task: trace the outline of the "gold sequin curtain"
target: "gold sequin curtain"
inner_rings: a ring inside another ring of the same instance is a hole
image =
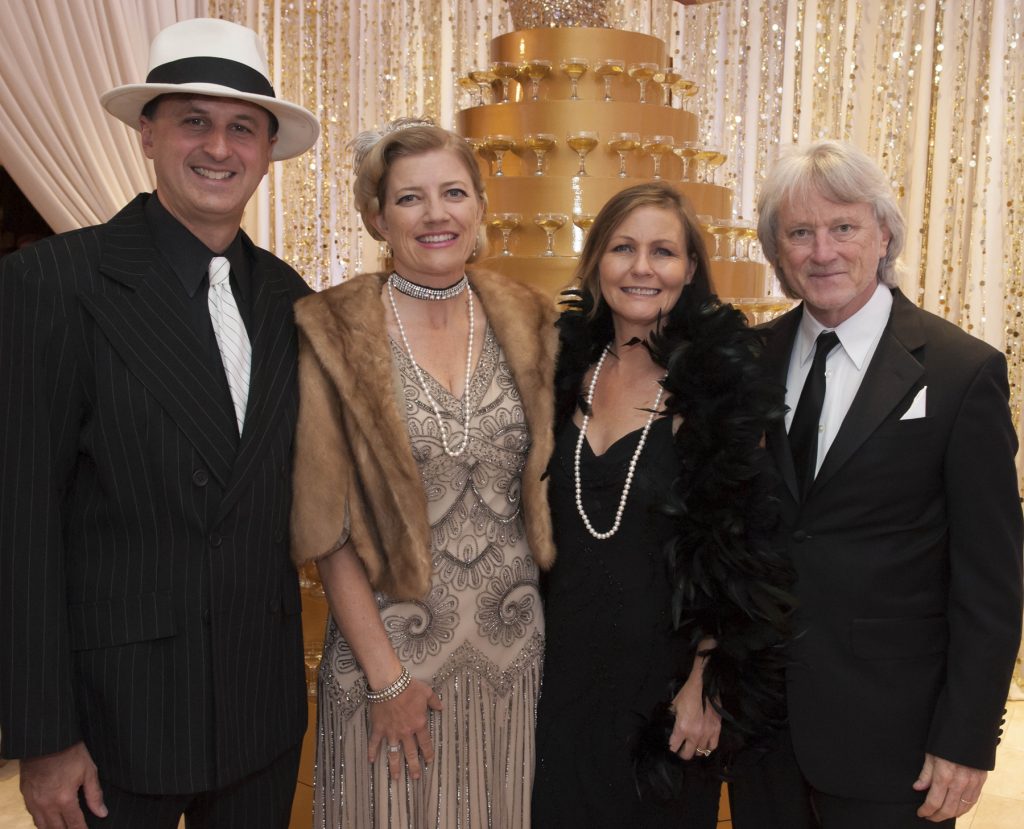
[[[1006,351],[1010,364],[1014,411],[1019,421],[1024,383],[1024,346],[1021,342],[1024,265],[1024,218],[1018,198],[1024,190],[1024,108],[1018,98],[1024,88],[1024,0],[729,0],[687,7],[667,0],[606,0],[609,23],[666,39],[674,63],[703,87],[696,106],[703,140],[728,152],[725,183],[735,189],[734,216],[751,218],[761,176],[781,144],[823,137],[848,139],[868,150],[887,171],[909,220],[904,291],[925,306]],[[377,264],[378,248],[361,229],[351,203],[351,167],[346,145],[355,133],[400,115],[425,114],[450,127],[462,101],[455,78],[486,63],[489,39],[512,28],[508,0],[210,0],[209,13],[258,27],[264,33],[279,93],[318,112],[325,132],[315,152],[277,166],[263,194],[256,226],[260,241],[292,263],[319,289]]]

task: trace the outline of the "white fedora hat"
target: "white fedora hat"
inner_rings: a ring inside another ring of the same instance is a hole
[[[270,81],[266,55],[256,33],[247,27],[219,19],[195,18],[171,25],[158,33],[151,43],[149,69],[145,83],[122,85],[103,94],[99,100],[108,112],[135,129],[139,129],[139,119],[144,106],[159,95],[180,93],[231,98],[255,103],[272,113],[278,119],[279,129],[272,153],[273,160],[287,159],[302,154],[316,142],[320,128],[317,118],[304,107],[277,99]]]

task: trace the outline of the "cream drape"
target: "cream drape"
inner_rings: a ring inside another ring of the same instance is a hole
[[[140,81],[146,74],[149,41],[156,32],[175,21],[197,16],[199,0],[1,0],[0,11],[0,162],[46,221],[57,232],[105,221],[138,192],[154,188],[151,169],[141,154],[135,132],[108,115],[99,104],[99,94],[121,83]]]

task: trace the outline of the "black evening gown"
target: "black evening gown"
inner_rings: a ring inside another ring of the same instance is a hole
[[[571,421],[559,431],[551,464],[549,491],[557,552],[556,564],[547,577],[545,598],[546,646],[537,729],[537,762],[532,805],[533,829],[620,829],[624,827],[698,829],[715,826],[720,783],[697,762],[689,762],[683,799],[668,803],[639,795],[632,768],[632,745],[656,705],[671,700],[673,679],[682,676],[693,657],[673,635],[670,610],[671,592],[666,563],[666,542],[674,535],[673,522],[658,509],[675,476],[676,467],[670,417],[654,422],[638,464],[619,531],[607,540],[597,540],[586,531],[575,505],[573,458],[579,430]],[[581,455],[584,508],[599,533],[612,527],[627,469],[642,432],[629,433],[596,457],[585,442]]]

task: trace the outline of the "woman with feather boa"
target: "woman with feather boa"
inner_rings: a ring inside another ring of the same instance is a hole
[[[532,810],[534,827],[662,827],[701,829],[715,826],[720,785],[736,763],[766,743],[783,716],[783,655],[790,604],[787,566],[768,544],[775,519],[762,437],[771,419],[782,416],[782,390],[762,378],[757,362],[761,338],[735,307],[720,303],[712,292],[706,249],[690,205],[671,185],[654,181],[619,192],[599,213],[586,241],[577,272],[580,288],[570,292],[559,324],[561,349],[556,377],[556,448],[549,467],[549,493],[558,557],[544,584],[548,637],[538,715],[537,764]]]

